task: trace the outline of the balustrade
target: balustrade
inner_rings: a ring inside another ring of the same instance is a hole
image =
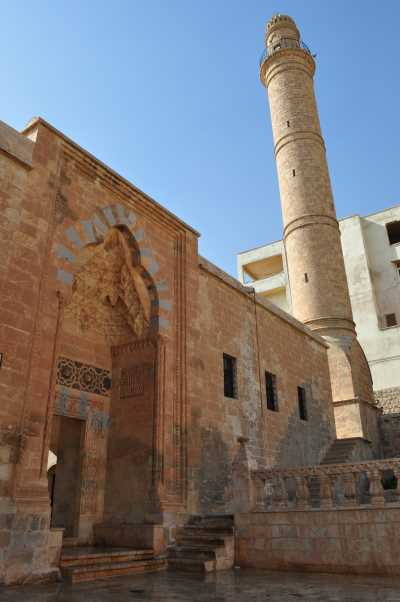
[[[345,508],[357,506],[368,507],[379,507],[387,504],[400,503],[400,459],[370,461],[348,464],[326,465],[288,469],[281,469],[277,468],[265,470],[251,471],[253,482],[257,482],[256,509],[277,510],[302,510],[312,508],[327,509],[341,507]]]

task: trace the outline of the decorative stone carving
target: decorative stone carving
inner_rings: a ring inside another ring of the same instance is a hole
[[[131,368],[121,370],[120,393],[121,398],[140,396],[145,393],[145,384],[152,371],[152,365],[148,363],[132,366]]]
[[[67,387],[101,395],[109,395],[109,391],[111,387],[111,374],[109,371],[69,359],[64,357],[60,357],[58,362],[57,373],[57,383]]]
[[[101,333],[113,344],[132,339],[132,334],[137,338],[146,336],[149,326],[150,303],[147,290],[138,271],[132,264],[130,247],[123,232],[116,227],[108,230],[101,242],[87,245],[81,252],[79,259],[81,266],[74,278],[71,301],[65,306],[64,323],[69,330],[77,327],[80,333],[91,330]]]

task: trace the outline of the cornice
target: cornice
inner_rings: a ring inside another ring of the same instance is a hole
[[[330,346],[323,337],[313,331],[307,326],[260,295],[256,293],[254,288],[242,285],[240,282],[225,272],[203,257],[199,255],[199,268],[203,270],[226,285],[234,289],[240,294],[244,295],[248,299],[253,301],[260,307],[284,321],[297,330],[301,332],[319,344],[326,348]],[[253,299],[250,295],[254,296]]]
[[[70,160],[74,161],[90,176],[98,179],[109,188],[126,198],[133,199],[144,207],[148,213],[152,213],[157,216],[160,220],[169,222],[176,229],[189,231],[199,238],[200,233],[186,223],[141,190],[76,143],[41,117],[37,117],[30,121],[21,133],[27,137],[35,128],[41,125],[61,139],[63,148],[64,155]]]
[[[267,88],[275,76],[287,70],[301,70],[312,79],[315,72],[315,62],[312,56],[307,53],[303,48],[282,48],[269,56],[263,61],[260,67],[260,79],[263,85]]]

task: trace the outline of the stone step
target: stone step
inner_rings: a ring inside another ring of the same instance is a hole
[[[193,522],[197,522],[209,519],[220,519],[229,520],[233,523],[234,519],[234,515],[232,514],[195,514],[190,516],[188,523],[189,524]]]
[[[187,572],[201,573],[205,573],[213,571],[216,569],[216,565],[215,560],[205,560],[194,558],[168,558],[168,568],[171,570],[175,570]]]
[[[348,438],[344,439],[336,439],[331,445],[325,456],[321,462],[321,464],[341,464],[345,463],[349,460],[357,445],[363,440],[360,438]]]
[[[336,452],[335,453],[329,454],[326,457],[324,461],[325,462],[328,460],[334,460],[338,461],[338,463],[342,462],[344,460],[348,459],[349,453],[349,452],[340,453]]]
[[[192,526],[186,526],[181,528],[177,529],[177,537],[180,537],[182,535],[185,537],[191,537],[207,539],[214,538],[220,539],[228,537],[232,537],[234,533],[233,527],[231,528],[218,529],[216,528],[207,528],[199,526],[198,527]]]
[[[205,516],[197,516],[191,517],[187,526],[196,526],[205,528],[210,529],[229,529],[233,528],[233,517],[230,515],[207,515]]]
[[[62,543],[64,549],[66,547],[71,547],[78,546],[78,538],[76,537],[65,537],[64,535]]]
[[[337,457],[327,458],[325,459],[323,464],[325,465],[328,464],[342,464],[346,463],[347,459],[347,456],[343,456],[345,457]]]
[[[62,550],[60,562],[61,568],[72,566],[83,566],[108,564],[114,562],[129,562],[139,560],[150,559],[154,557],[154,551],[151,549],[140,550],[127,548],[123,549],[115,548],[111,548],[105,549],[101,548],[73,547]]]
[[[214,546],[186,545],[179,545],[174,547],[171,551],[170,557],[175,558],[196,558],[206,560],[214,560],[220,557],[225,557],[225,546],[213,547]]]
[[[176,542],[178,546],[200,546],[224,547],[227,539],[221,538],[215,538],[211,533],[208,538],[204,536],[202,537],[189,536],[184,533],[176,536]],[[228,537],[233,537],[232,535]]]
[[[229,569],[233,567],[234,559],[234,520],[233,515],[196,515],[191,517],[185,526],[177,529],[175,546],[170,548],[168,565],[171,570],[179,570],[189,572],[205,572]]]
[[[156,571],[165,570],[167,567],[167,562],[165,558],[130,561],[126,562],[111,562],[107,563],[78,566],[73,566],[63,567],[61,570],[63,577],[71,583],[76,583],[80,582],[111,578],[121,576]]]

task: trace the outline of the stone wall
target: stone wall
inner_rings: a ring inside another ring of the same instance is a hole
[[[396,414],[400,413],[400,387],[395,387],[379,390],[374,392],[376,402],[383,412],[383,414]]]
[[[247,448],[257,466],[296,466],[318,463],[335,436],[328,368],[325,343],[297,321],[268,302],[254,297],[253,293],[201,257],[198,279],[192,290],[191,301],[198,304],[190,326],[188,380],[191,403],[191,413],[188,442],[189,476],[189,508],[191,512],[227,511],[232,497],[231,468],[239,448],[237,440],[240,436],[248,439]],[[223,369],[223,352],[233,356],[237,363],[237,398],[224,397]],[[278,411],[267,410],[266,399],[265,370],[275,374],[277,381]],[[305,386],[307,394],[308,420],[299,419],[297,386]]]
[[[326,343],[302,324],[254,294],[198,256],[196,232],[41,119],[33,121],[22,134],[0,126],[1,267],[0,352],[4,353],[0,376],[0,495],[9,511],[1,535],[6,552],[0,552],[0,578],[11,583],[51,573],[56,546],[49,530],[50,508],[47,478],[47,465],[54,415],[82,421],[81,461],[74,533],[81,543],[92,543],[94,523],[144,520],[172,527],[193,512],[228,511],[232,501],[232,467],[239,450],[238,438],[245,437],[256,467],[306,465],[320,461],[335,436]],[[223,397],[223,352],[237,359],[237,399]],[[265,370],[277,375],[278,412],[266,408]],[[308,420],[299,419],[297,387],[306,389]],[[144,358],[143,350],[150,341],[156,341],[153,356]],[[135,362],[118,364],[118,349]],[[131,491],[138,493],[133,504]]]
[[[37,118],[21,134],[0,123],[0,248],[2,252],[0,271],[1,304],[0,321],[0,351],[2,355],[0,375],[0,501],[10,510],[1,529],[0,579],[9,582],[35,578],[50,571],[49,530],[50,508],[46,473],[53,414],[85,420],[85,439],[82,451],[81,486],[79,505],[79,535],[82,541],[91,542],[93,523],[102,520],[110,398],[109,387],[91,386],[103,372],[112,373],[112,347],[155,333],[163,342],[157,362],[157,390],[149,449],[145,458],[150,474],[144,495],[146,502],[153,495],[160,508],[164,500],[175,512],[184,508],[186,480],[185,448],[186,424],[186,287],[187,264],[197,267],[197,233],[49,125]],[[135,399],[126,398],[132,416],[131,443],[143,425],[135,417]],[[66,360],[62,383],[57,378],[60,358]],[[83,379],[73,377],[83,366],[86,370]],[[138,383],[133,383],[133,392],[140,394]],[[142,371],[137,370],[139,386]]]
[[[234,515],[237,531],[237,554],[236,563],[242,567],[269,569],[362,574],[400,575],[400,542],[397,534],[400,527],[400,505],[396,504],[389,508],[357,508],[321,510],[259,512]]]
[[[382,415],[380,419],[380,430],[383,453],[384,457],[400,457],[400,387],[396,387],[375,391],[375,398],[378,405],[382,411]]]

